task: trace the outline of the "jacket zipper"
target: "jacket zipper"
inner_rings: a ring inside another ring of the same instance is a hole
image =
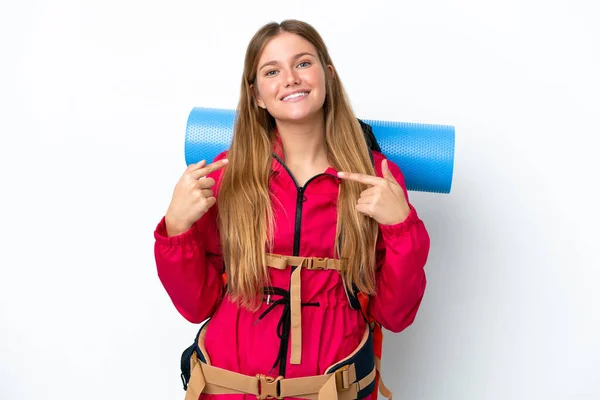
[[[301,231],[302,215],[302,207],[304,200],[304,193],[308,184],[315,179],[321,176],[325,176],[325,175],[334,177],[333,175],[325,173],[321,173],[314,176],[309,179],[304,185],[305,186],[300,186],[295,178],[292,173],[282,160],[274,153],[273,156],[284,168],[292,179],[297,189],[296,208],[294,228],[294,235],[293,256],[299,256],[300,248]]]
[[[300,186],[290,170],[284,162],[275,154],[272,155],[284,168],[292,179],[297,190],[296,209],[294,227],[294,235],[293,256],[299,256],[300,248],[302,213],[302,206],[305,199],[304,193],[308,184],[315,179],[321,176],[327,175],[332,176],[331,174],[323,173],[318,174],[312,177],[302,186]],[[287,342],[286,344],[286,350],[284,354],[286,354],[286,358],[280,359],[279,366],[279,374],[284,377],[285,377],[287,362]],[[298,267],[292,266],[291,273]],[[290,289],[288,286],[288,292]],[[290,284],[291,286],[291,279]]]

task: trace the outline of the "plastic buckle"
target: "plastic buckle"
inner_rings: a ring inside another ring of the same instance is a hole
[[[303,265],[305,269],[310,270],[313,268],[313,259],[309,257],[305,257],[307,258],[304,258],[301,265]]]
[[[327,268],[327,264],[328,258],[310,257],[306,257],[304,263],[304,267],[308,270],[322,270]]]
[[[276,378],[271,377],[264,375],[257,375],[258,383],[258,389],[259,395],[256,395],[257,399],[263,400],[268,399],[283,399],[280,394],[280,382],[283,377],[280,376]]]
[[[349,377],[349,373],[350,365],[346,365],[334,372],[335,376],[336,386],[338,392],[344,391],[350,388],[351,384]]]
[[[313,269],[324,270],[322,269],[327,269],[327,264],[328,258],[314,258],[311,266]]]
[[[183,385],[183,390],[187,392],[188,382],[184,374],[185,373],[181,373],[180,375]]]

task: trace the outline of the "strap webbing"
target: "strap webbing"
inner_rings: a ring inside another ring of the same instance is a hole
[[[290,290],[291,326],[291,349],[290,364],[301,364],[302,345],[301,340],[302,336],[301,311],[301,272],[302,268],[311,270],[326,269],[331,269],[340,270],[340,261],[336,259],[312,257],[285,256],[270,253],[266,255],[266,264],[270,267],[283,270],[290,266],[298,267],[292,272]]]
[[[377,370],[375,366],[369,375],[357,382],[354,364],[329,374],[296,378],[273,378],[262,375],[254,376],[245,375],[215,367],[199,361],[195,353],[190,360],[192,370],[185,400],[197,400],[200,393],[211,394],[245,394],[257,396],[257,399],[293,397],[312,400],[356,400],[359,391],[373,382],[375,378]]]
[[[381,362],[379,358],[375,357],[375,366],[369,374],[359,382],[354,382],[356,378],[354,364],[351,368],[324,375],[296,378],[271,378],[261,375],[255,377],[244,375],[215,367],[199,361],[194,353],[191,360],[191,375],[185,400],[197,400],[200,393],[215,394],[251,394],[260,399],[279,396],[279,398],[292,397],[314,400],[355,400],[359,391],[370,384],[379,376],[378,384],[380,393],[385,397],[392,400],[392,392],[384,385],[381,375]],[[291,300],[291,364],[300,364],[301,360],[301,286],[301,269],[316,270],[341,270],[340,260],[328,258],[289,256],[267,253],[266,257],[267,267],[283,270],[290,266],[298,267],[292,272],[290,296]],[[275,392],[278,385],[279,393]]]

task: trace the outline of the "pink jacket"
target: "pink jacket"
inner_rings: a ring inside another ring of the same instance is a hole
[[[339,272],[334,270],[304,271],[301,276],[302,325],[302,364],[291,364],[284,326],[286,309],[284,304],[274,307],[260,319],[261,314],[280,298],[274,295],[269,306],[265,301],[256,313],[239,308],[223,295],[223,263],[219,251],[219,238],[216,234],[216,204],[187,231],[177,236],[167,238],[164,217],[155,229],[155,257],[159,278],[179,313],[190,322],[199,323],[211,317],[204,345],[213,365],[247,375],[264,374],[274,376],[281,374],[288,378],[323,374],[325,369],[353,352],[363,336],[365,324],[362,314],[350,306]],[[276,227],[273,253],[277,254],[333,258],[336,226],[336,203],[340,181],[333,167],[308,181],[303,188],[299,188],[281,161],[282,153],[276,148],[272,166],[271,189],[282,204],[274,207]],[[399,333],[414,321],[426,287],[424,268],[428,256],[430,241],[426,228],[411,204],[411,211],[406,220],[396,225],[380,226],[381,233],[378,241],[379,267],[377,274],[377,294],[370,301],[371,314],[388,330]],[[272,285],[289,291],[290,267],[286,270],[269,269]],[[397,165],[389,161],[389,168],[403,188],[408,200],[403,176]],[[373,152],[377,175],[381,176],[382,153]],[[216,181],[213,191],[217,197],[221,170],[210,174]],[[216,159],[225,157],[223,152]]]

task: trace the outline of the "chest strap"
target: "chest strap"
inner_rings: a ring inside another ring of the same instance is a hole
[[[290,292],[291,344],[291,351],[290,364],[301,364],[302,345],[301,341],[302,335],[301,310],[301,269],[316,270],[326,270],[333,269],[339,271],[341,265],[338,259],[312,257],[306,257],[286,256],[268,253],[266,256],[266,262],[269,267],[281,270],[285,270],[289,266],[294,267],[291,275]]]
[[[322,269],[334,269],[339,271],[341,267],[340,260],[331,258],[308,257],[292,256],[287,256],[268,253],[266,255],[267,265],[277,269],[285,269],[288,265],[296,267],[302,265],[307,269],[317,270]]]

